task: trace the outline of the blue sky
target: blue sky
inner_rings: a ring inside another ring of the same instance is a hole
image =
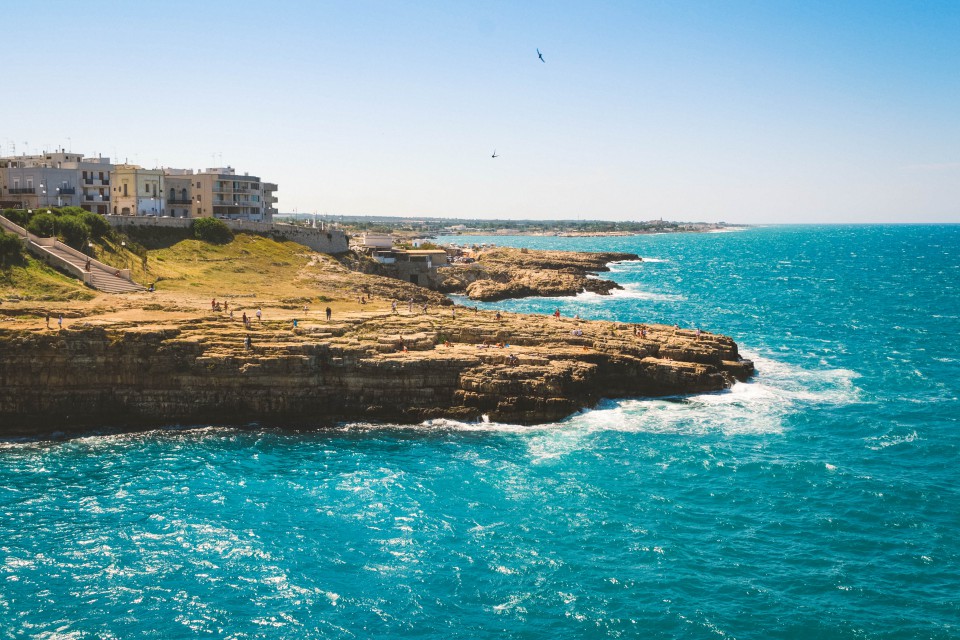
[[[653,218],[739,222],[960,222],[960,2],[491,2],[483,3],[317,2],[166,2],[153,5],[91,0],[7,3],[3,23],[22,26],[18,47],[9,50],[7,73],[22,79],[19,99],[6,98],[0,110],[0,149],[4,154],[60,147],[151,166],[190,168],[230,165],[279,184],[280,210],[340,214],[644,220]]]

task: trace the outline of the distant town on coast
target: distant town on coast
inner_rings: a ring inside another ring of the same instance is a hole
[[[582,236],[678,232],[701,232],[729,228],[725,222],[674,222],[661,219],[643,221],[629,220],[612,221],[597,219],[560,220],[489,219],[468,219],[453,217],[377,216],[283,212],[279,210],[278,185],[229,166],[194,169],[163,167],[148,168],[126,162],[114,163],[109,157],[93,157],[60,148],[56,151],[0,157],[0,209],[31,210],[71,207],[105,215],[177,218],[216,218],[235,221],[300,223],[313,225],[334,222],[347,231],[396,232],[404,235],[469,234],[497,235],[514,234]]]

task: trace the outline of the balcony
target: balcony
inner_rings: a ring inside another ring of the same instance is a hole
[[[167,198],[166,202],[171,205],[188,205],[192,204],[192,200],[189,198],[185,199],[175,198]]]
[[[25,188],[10,188],[8,192],[12,195],[34,194],[36,193],[36,189],[32,187]]]
[[[58,191],[59,195],[76,195],[76,187],[60,187]]]

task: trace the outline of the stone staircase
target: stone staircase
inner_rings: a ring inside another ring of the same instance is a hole
[[[126,293],[147,290],[144,286],[132,281],[116,275],[108,273],[102,270],[91,270],[85,283],[98,290],[108,293]]]
[[[124,293],[142,291],[147,288],[131,280],[128,268],[120,270],[93,259],[53,238],[41,238],[28,232],[5,217],[0,216],[0,228],[18,236],[29,251],[52,266],[58,267],[81,280],[92,288],[109,293]]]

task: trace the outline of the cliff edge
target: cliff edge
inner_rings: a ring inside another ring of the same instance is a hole
[[[528,424],[554,421],[595,403],[602,397],[657,396],[721,390],[753,374],[752,362],[740,359],[736,343],[728,337],[647,324],[644,338],[633,325],[524,315],[437,308],[427,312],[360,312],[335,321],[305,318],[295,328],[285,320],[245,326],[240,321],[222,317],[168,322],[163,326],[116,322],[102,326],[81,322],[59,332],[0,328],[0,436],[80,430],[94,426],[132,427],[177,424],[237,424],[258,423],[310,427],[365,420],[413,423],[432,418],[480,419]]]

